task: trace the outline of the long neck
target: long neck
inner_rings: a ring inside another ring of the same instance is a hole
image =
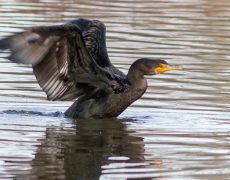
[[[144,74],[136,64],[135,62],[130,66],[127,76],[128,80],[132,81],[136,81],[140,80],[144,78]]]
[[[127,75],[127,79],[131,82],[131,84],[137,88],[143,89],[147,89],[147,81],[145,77],[144,76],[143,72],[142,72],[135,66],[131,65],[131,66]]]

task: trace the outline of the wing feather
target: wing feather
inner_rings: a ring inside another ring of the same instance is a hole
[[[106,41],[106,27],[102,21],[96,20],[81,19],[77,19],[68,22],[69,24],[73,24],[77,25],[80,29],[86,46],[91,55],[98,65],[111,71],[122,79],[124,82],[126,78],[125,74],[115,67],[113,65],[110,60],[107,52]]]
[[[87,89],[107,87],[114,89],[115,86],[122,86],[116,80],[113,72],[107,70],[99,65],[98,64],[91,55],[86,46],[80,30],[78,26],[71,24],[65,24],[67,25],[51,26],[44,26],[32,28],[24,32],[13,35],[4,39],[0,40],[0,49],[9,49],[11,53],[8,59],[17,63],[31,64],[33,68],[33,71],[41,88],[45,91],[49,100],[70,100],[78,97],[85,93]]]

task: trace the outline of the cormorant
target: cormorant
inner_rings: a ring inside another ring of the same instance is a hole
[[[62,25],[46,26],[33,27],[23,32],[20,32],[0,40],[0,49],[4,50],[9,49],[10,55],[8,59],[16,63],[31,64],[35,75],[40,86],[47,95],[47,100],[72,100],[77,99],[69,109],[65,112],[65,116],[75,118],[91,118],[116,117],[121,113],[132,103],[141,97],[147,89],[147,81],[144,75],[152,75],[164,73],[165,71],[181,69],[178,67],[170,67],[166,61],[159,59],[142,58],[134,62],[126,75],[112,65],[108,56],[106,46],[106,39],[105,35],[106,31],[105,25],[101,22],[97,20],[77,19],[66,23]]]

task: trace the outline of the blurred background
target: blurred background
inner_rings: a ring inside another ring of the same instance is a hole
[[[24,65],[12,63],[5,59],[7,52],[0,52],[0,175],[0,179],[125,179],[129,178],[144,179],[206,179],[210,180],[229,179],[230,175],[229,111],[230,93],[229,77],[230,69],[230,40],[230,1],[226,0],[124,0],[109,1],[77,0],[0,0],[0,38],[32,26],[60,24],[71,19],[81,18],[96,19],[104,22],[107,28],[107,45],[110,58],[115,66],[126,72],[132,62],[139,58],[148,57],[154,57],[167,60],[171,64],[184,66],[184,71],[177,71],[148,78],[149,88],[143,97],[135,103],[116,119],[90,120],[92,119],[74,121],[63,117],[62,113],[70,106],[72,102],[48,102],[45,95],[38,85],[30,67]]]

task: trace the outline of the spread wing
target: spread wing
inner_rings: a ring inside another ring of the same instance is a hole
[[[68,100],[76,98],[85,93],[93,88],[111,88],[115,91],[117,89],[122,89],[122,85],[117,80],[114,73],[100,66],[91,55],[86,46],[80,30],[78,26],[73,24],[66,24],[66,25],[39,27],[32,28],[24,32],[13,35],[4,39],[0,40],[0,49],[9,49],[11,53],[8,59],[14,62],[27,64],[31,64],[35,75],[39,84],[46,93],[49,100]]]
[[[123,73],[113,66],[110,60],[107,52],[106,41],[106,27],[101,21],[95,20],[81,19],[77,19],[67,22],[70,24],[74,24],[78,26],[82,33],[83,38],[87,48],[92,56],[99,66],[106,68],[113,72],[117,75],[122,79],[124,80],[125,79],[125,75]]]

